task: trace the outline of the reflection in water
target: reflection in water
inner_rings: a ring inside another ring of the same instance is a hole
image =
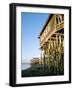
[[[21,70],[23,70],[27,69],[31,67],[30,63],[21,63]]]

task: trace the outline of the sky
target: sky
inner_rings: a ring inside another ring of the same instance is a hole
[[[39,50],[40,46],[40,42],[38,38],[38,37],[43,27],[46,22],[47,18],[48,20],[49,14],[47,13],[36,13],[26,12],[22,12],[21,15],[21,42],[22,40],[21,44],[22,56],[21,55],[22,59],[22,62],[31,62],[29,61],[33,58],[37,58],[40,57],[40,48]]]

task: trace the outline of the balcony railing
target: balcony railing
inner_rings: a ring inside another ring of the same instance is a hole
[[[56,31],[60,30],[64,28],[64,21],[60,22],[62,23],[56,24]]]

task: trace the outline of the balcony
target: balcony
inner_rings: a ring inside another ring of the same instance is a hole
[[[56,31],[60,30],[64,28],[64,21],[60,22],[62,23],[56,24]]]

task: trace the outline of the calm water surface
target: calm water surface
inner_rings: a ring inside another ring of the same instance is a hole
[[[31,67],[30,63],[22,63],[21,66],[21,70],[23,70],[27,69]]]

